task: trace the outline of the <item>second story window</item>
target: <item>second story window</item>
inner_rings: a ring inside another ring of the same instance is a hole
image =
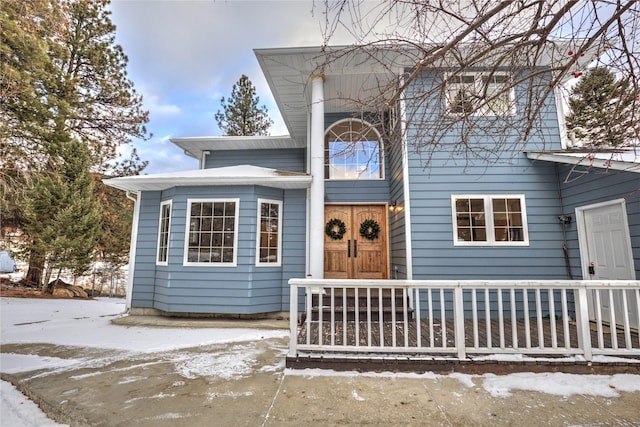
[[[366,180],[383,179],[383,163],[381,138],[378,132],[371,126],[359,120],[347,119],[336,123],[326,132],[325,141],[325,179],[346,180]]]
[[[446,88],[447,111],[452,114],[484,116],[492,116],[511,115],[515,114],[515,98],[514,91],[511,86],[509,74],[503,73],[471,73],[455,74],[447,75]]]

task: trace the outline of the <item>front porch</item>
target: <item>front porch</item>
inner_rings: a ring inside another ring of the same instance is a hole
[[[640,338],[638,334],[638,313],[640,309],[640,281],[367,281],[291,279],[291,334],[287,365],[301,367],[319,365],[331,361],[350,367],[356,361],[366,361],[374,369],[384,369],[385,364],[396,369],[399,362],[413,366],[420,362],[448,366],[464,363],[524,361],[548,364],[571,362],[590,366],[595,363],[604,365],[621,364],[640,370]]]

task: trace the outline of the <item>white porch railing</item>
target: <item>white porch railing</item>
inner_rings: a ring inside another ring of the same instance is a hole
[[[640,340],[638,336],[640,305],[640,281],[403,281],[290,279],[290,332],[289,357],[297,357],[301,352],[372,353],[397,354],[407,358],[413,355],[452,355],[463,361],[469,355],[496,354],[558,355],[581,355],[590,362],[594,355],[625,356],[640,356]]]

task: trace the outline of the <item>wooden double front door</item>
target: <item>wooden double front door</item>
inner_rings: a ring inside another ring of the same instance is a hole
[[[328,279],[389,279],[387,234],[387,211],[385,205],[325,205],[325,228],[329,227],[331,232],[324,232],[324,277]]]

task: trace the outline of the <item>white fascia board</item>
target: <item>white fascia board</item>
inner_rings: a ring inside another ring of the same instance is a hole
[[[616,160],[616,155],[621,153],[589,153],[585,152],[577,153],[568,153],[548,152],[534,151],[525,153],[527,157],[532,160],[540,160],[566,164],[579,165],[587,167],[592,167],[637,173],[640,173],[640,156],[635,156],[635,161],[629,160]]]
[[[212,169],[202,169],[173,173],[113,178],[104,180],[104,184],[127,191],[161,191],[172,187],[195,186],[218,186],[225,185],[229,186],[254,185],[277,188],[307,188],[312,180],[311,175],[305,174],[244,165],[242,166],[228,167]]]

